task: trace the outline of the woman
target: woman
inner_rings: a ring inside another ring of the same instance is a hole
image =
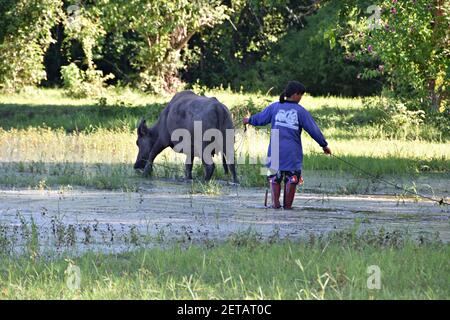
[[[303,154],[301,140],[301,133],[303,128],[322,148],[325,154],[331,154],[331,151],[326,140],[312,117],[308,111],[298,104],[306,90],[302,83],[295,81],[290,81],[280,96],[279,102],[273,103],[259,113],[243,119],[243,124],[250,124],[254,126],[263,126],[271,123],[271,139],[268,152],[268,166],[269,168],[268,177],[271,188],[272,202],[272,207],[277,209],[281,207],[279,199],[281,192],[281,182],[284,178],[285,185],[284,192],[284,201],[283,205],[284,209],[291,209],[295,194],[297,185],[302,181],[301,176]]]

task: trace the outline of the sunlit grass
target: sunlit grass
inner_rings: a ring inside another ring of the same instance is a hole
[[[46,105],[58,105],[73,106],[92,105],[97,103],[100,99],[92,98],[73,99],[65,95],[63,90],[59,89],[35,88],[25,88],[22,92],[18,93],[0,94],[0,104],[14,104],[35,106]],[[116,88],[114,89],[109,89],[108,94],[105,98],[110,102],[119,101],[125,102],[129,105],[144,105],[150,103],[157,103],[168,102],[171,98],[169,95],[161,96],[146,94],[126,88]]]
[[[84,132],[67,134],[62,130],[52,130],[48,128],[30,128],[23,130],[6,130],[0,129],[0,162],[9,162],[77,163],[82,165],[99,163],[106,164],[123,164],[132,165],[135,160],[138,150],[135,143],[137,135],[126,128],[113,130],[103,129],[97,129],[89,133]],[[429,161],[446,162],[450,155],[450,144],[424,141],[386,140],[375,140],[353,139],[349,140],[330,140],[329,145],[337,156],[363,157],[369,160],[397,158],[402,159],[408,159],[423,162]],[[240,131],[237,136],[235,145],[237,161],[248,155],[252,159],[262,158],[266,156],[269,139],[268,133],[263,130],[256,130],[250,127],[246,133]],[[302,140],[304,152],[307,157],[313,155],[320,155],[322,151],[315,141],[304,132]],[[159,155],[157,159],[164,163],[184,163],[185,156],[174,152],[169,148]],[[445,168],[434,168],[438,171],[446,171]],[[397,164],[393,163],[393,168]]]

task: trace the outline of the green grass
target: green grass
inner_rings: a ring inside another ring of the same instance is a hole
[[[414,239],[408,232],[395,230],[361,230],[359,220],[351,228],[322,235],[314,235],[295,241],[280,237],[276,229],[266,237],[251,228],[231,233],[226,239],[220,241],[208,238],[194,242],[182,236],[166,239],[163,233],[143,239],[137,229],[131,227],[127,242],[120,247],[121,253],[103,253],[88,251],[90,247],[79,247],[75,239],[75,228],[56,221],[55,230],[55,240],[66,249],[56,250],[54,245],[41,238],[38,225],[20,216],[15,237],[9,237],[6,226],[0,225],[0,300],[9,299],[448,299],[450,294],[449,263],[450,245],[440,242],[437,235],[429,236],[419,234]],[[368,288],[368,278],[374,273],[368,271],[373,265],[380,269],[380,285],[378,289]],[[68,268],[80,268],[79,286],[74,287],[67,284],[72,275]]]
[[[68,185],[77,185],[108,189],[135,190],[143,181],[132,168],[137,152],[135,127],[141,117],[145,116],[150,122],[154,121],[171,97],[146,95],[126,90],[111,91],[108,96],[97,100],[89,99],[77,100],[66,98],[61,90],[51,89],[36,89],[13,95],[0,95],[0,184],[9,187],[28,187]],[[392,126],[386,126],[386,115],[382,108],[368,108],[359,98],[319,97],[306,96],[301,102],[315,117],[335,154],[378,176],[407,177],[412,181],[422,176],[449,176],[450,145],[444,131],[428,122],[419,128],[404,127],[393,132]],[[242,186],[265,186],[266,180],[261,174],[261,166],[254,164],[266,155],[269,135],[267,128],[258,129],[250,128],[246,134],[238,133],[235,146],[237,157],[244,161],[237,166]],[[319,153],[321,148],[304,132],[303,137],[304,154],[304,173],[327,172],[329,176],[350,175],[360,179],[360,173],[345,163]],[[205,94],[215,96],[229,107],[239,127],[239,120],[249,112],[253,114],[278,97],[252,94],[238,94],[226,91],[212,90]],[[173,153],[169,148],[155,160],[163,166],[156,168],[155,177],[177,178],[183,176],[185,156]],[[203,175],[202,166],[197,163],[194,169],[195,176],[200,180]],[[218,165],[217,179],[225,179],[222,168]]]
[[[324,241],[312,243],[283,241],[274,243],[243,242],[236,239],[207,248],[203,245],[173,246],[166,249],[140,249],[120,254],[103,254],[90,252],[77,256],[66,255],[50,259],[43,256],[7,256],[0,258],[0,299],[448,299],[450,295],[449,265],[450,245],[430,244],[419,245],[408,242],[401,246],[355,245],[344,244],[334,241]],[[66,284],[67,276],[65,272],[70,264],[78,266],[81,272],[81,287],[72,291]],[[381,286],[380,290],[367,288],[367,267],[377,265],[381,271]]]

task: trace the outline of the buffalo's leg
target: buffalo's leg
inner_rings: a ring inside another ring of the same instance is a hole
[[[223,151],[224,167],[227,166],[231,172],[233,180],[234,183],[238,183],[238,182],[235,163],[234,144],[234,136],[232,137],[233,139],[229,139],[227,135],[227,138],[224,140]],[[230,142],[230,144],[228,144],[228,139]],[[229,171],[225,169],[226,173]]]
[[[214,163],[210,164],[208,164],[204,162],[203,164],[205,169],[205,180],[206,182],[210,181],[211,178],[213,174],[215,169],[215,165]]]
[[[152,174],[153,168],[153,164],[154,160],[158,154],[162,152],[167,146],[158,141],[157,141],[152,148],[152,149],[150,152],[148,161],[144,169],[144,176],[149,176]]]
[[[215,169],[215,165],[213,161],[213,157],[215,153],[215,149],[210,150],[208,149],[209,145],[207,142],[203,142],[202,149],[202,157],[201,157],[204,168],[205,176],[205,180],[206,182],[210,181]]]
[[[192,173],[194,157],[193,153],[190,154],[192,155],[187,155],[185,167],[185,179],[188,180],[192,180]]]
[[[204,167],[205,173],[205,181],[208,182],[211,178],[215,169],[215,165],[212,158],[212,154],[203,153],[202,162]]]
[[[146,176],[151,176],[153,171],[153,163],[150,163],[150,161],[148,161],[144,168],[143,175]]]
[[[237,175],[236,172],[236,168],[234,163],[230,164],[229,163],[229,167],[232,174],[233,180],[234,183],[238,183]]]

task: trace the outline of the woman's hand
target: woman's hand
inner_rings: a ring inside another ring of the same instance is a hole
[[[324,149],[323,150],[325,154],[330,155],[332,154],[331,149],[327,146],[322,148]]]

